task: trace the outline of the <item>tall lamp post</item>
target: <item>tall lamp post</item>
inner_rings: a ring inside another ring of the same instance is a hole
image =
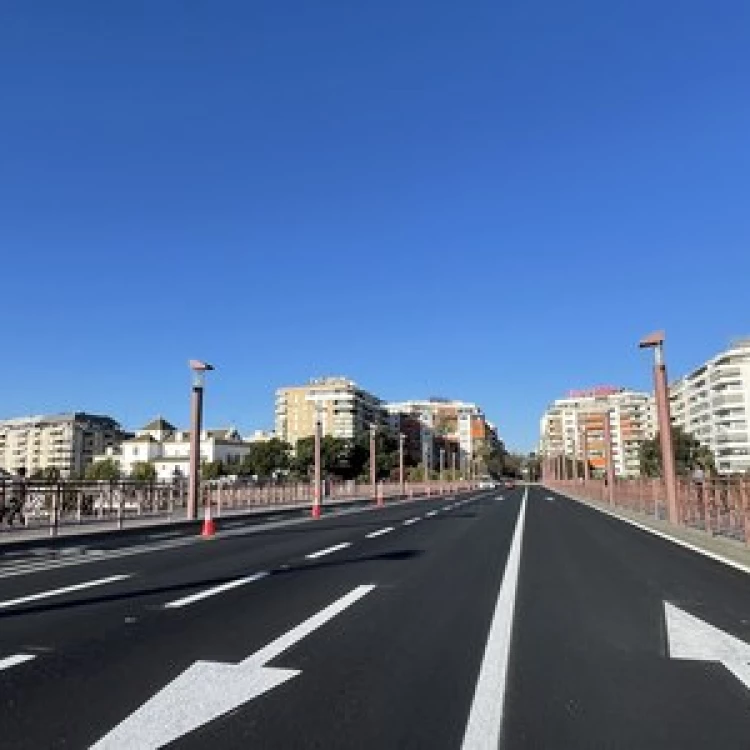
[[[371,491],[373,499],[377,500],[376,468],[376,433],[377,429],[376,425],[372,424],[370,426],[370,439],[369,443],[370,447],[370,477]]]
[[[440,493],[442,494],[444,491],[444,479],[445,457],[445,449],[440,447],[440,451],[439,455],[440,459],[439,464],[439,475]]]
[[[607,410],[602,413],[603,419],[603,432],[605,459],[605,469],[607,485],[607,498],[609,505],[614,505],[614,493],[615,471],[612,446],[612,436],[610,418],[611,411]]]
[[[197,360],[189,360],[189,366],[193,374],[191,398],[191,430],[187,515],[192,521],[197,518],[199,487],[200,457],[200,440],[202,425],[203,395],[205,372],[215,369],[211,364]]]
[[[451,474],[451,481],[452,483],[456,481],[456,461],[457,457],[455,447],[451,451],[451,463],[452,467]]]
[[[320,403],[316,400],[315,407],[315,421],[314,444],[314,484],[313,501],[311,514],[313,518],[319,518],[321,514],[321,486],[322,482],[321,471],[321,435],[322,431],[321,412],[322,408]]]
[[[401,432],[399,435],[399,483],[400,487],[399,491],[402,498],[405,494],[405,483],[404,460],[404,448],[406,436]]]
[[[672,438],[670,408],[667,386],[667,374],[663,350],[665,335],[664,331],[657,331],[641,339],[639,343],[639,348],[654,348],[654,387],[661,447],[663,472],[667,501],[668,520],[673,523],[679,523],[676,486],[677,486],[675,461]]]

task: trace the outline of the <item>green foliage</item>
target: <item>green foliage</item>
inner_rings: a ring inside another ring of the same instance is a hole
[[[273,438],[267,441],[261,441],[251,444],[248,454],[243,459],[236,472],[241,475],[248,476],[269,477],[279,471],[287,471],[291,465],[291,445],[277,438]]]
[[[36,480],[50,481],[51,482],[61,480],[61,475],[60,471],[57,467],[49,466],[41,469],[38,469],[32,473],[30,478]]]
[[[694,470],[700,468],[708,474],[715,473],[715,461],[713,453],[707,447],[700,444],[696,438],[679,427],[673,425],[672,430],[673,449],[675,456],[676,471],[678,475],[687,476]],[[651,477],[662,477],[662,459],[660,439],[658,432],[654,439],[643,441],[640,447],[640,453],[641,475]]]
[[[156,469],[154,465],[148,462],[137,462],[133,464],[131,472],[131,478],[138,481],[155,481],[157,476]]]
[[[222,462],[218,460],[215,461],[203,462],[201,466],[201,478],[207,480],[217,479],[225,475],[225,468]]]
[[[119,465],[113,458],[108,458],[93,463],[88,466],[85,471],[85,478],[92,480],[115,480],[120,478],[121,474]]]

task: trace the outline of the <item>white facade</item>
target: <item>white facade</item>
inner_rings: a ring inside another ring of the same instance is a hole
[[[657,420],[654,397],[650,394],[623,389],[612,389],[607,392],[583,392],[579,395],[557,400],[546,410],[540,421],[540,454],[547,456],[567,455],[583,461],[582,432],[587,429],[588,460],[596,469],[604,466],[604,454],[602,412],[609,412],[613,461],[616,475],[626,477],[640,475],[639,445],[646,439],[651,439],[655,436]]]
[[[686,376],[670,385],[669,392],[672,422],[691,434],[703,445],[709,448],[714,454],[717,471],[722,474],[745,472],[750,470],[750,431],[748,427],[750,416],[750,340],[742,340],[735,343],[727,350],[717,355]]]
[[[31,416],[0,421],[0,468],[14,474],[22,470],[29,476],[44,469],[57,469],[62,477],[67,477],[74,473],[81,474],[92,461],[95,455],[119,444],[127,436],[116,421],[109,417],[76,412],[68,414]]]
[[[102,455],[97,456],[96,460],[113,459],[118,463],[122,476],[131,475],[135,463],[146,462],[155,466],[158,481],[166,481],[188,476],[190,460],[190,431],[179,430],[163,420],[156,420],[139,431],[133,439],[123,442],[119,449],[111,449]],[[243,441],[235,429],[206,430],[201,432],[200,449],[200,459],[207,462],[221,461],[231,474],[231,466],[239,464],[250,449],[250,443]]]

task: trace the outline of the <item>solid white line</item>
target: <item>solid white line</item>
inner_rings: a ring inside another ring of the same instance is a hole
[[[571,497],[562,493],[558,493],[565,497],[620,521],[627,523],[641,530],[694,552],[726,565],[742,572],[750,574],[750,567],[730,559],[720,554],[709,551],[691,543],[669,535],[669,534],[653,528],[634,520],[618,515],[614,512],[591,503],[587,501]]]
[[[0,660],[0,671],[13,667],[17,665],[34,659],[36,655],[24,654],[16,654]]]
[[[366,539],[371,539],[394,531],[394,527],[387,527],[382,529],[372,532],[366,535]]]
[[[521,550],[528,489],[526,488],[521,505],[486,645],[462,746],[462,750],[496,750],[499,746],[504,707],[504,702],[517,584],[520,566]]]
[[[351,546],[351,542],[344,542],[322,550],[317,551],[313,553],[306,555],[306,559],[314,559],[333,553]]]
[[[269,571],[263,571],[258,573],[231,581],[180,599],[172,601],[164,605],[164,608],[181,608],[210,597],[259,580],[269,575]]]
[[[422,519],[420,517],[416,517],[403,521],[403,525],[407,526],[413,524],[417,522]]]
[[[72,585],[56,589],[49,590],[26,596],[0,602],[0,608],[6,608],[22,604],[90,588],[116,582],[130,578],[130,574],[120,574],[103,578]]]

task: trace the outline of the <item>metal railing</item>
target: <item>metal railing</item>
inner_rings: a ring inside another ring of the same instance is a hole
[[[727,537],[750,544],[750,477],[718,477],[694,481],[687,479],[678,479],[677,486],[678,519],[679,525],[701,530],[709,534]],[[611,492],[603,479],[575,480],[545,480],[546,486],[589,501],[617,508],[621,508],[663,520],[667,520],[666,493],[663,480],[659,478],[616,479]]]
[[[49,528],[49,533],[54,536],[61,525],[115,523],[118,529],[136,518],[145,523],[150,519],[181,520],[186,518],[187,496],[187,482],[142,482],[129,480],[107,481],[79,481],[9,480],[0,482],[0,533],[8,530]],[[265,483],[217,480],[203,482],[201,488],[202,506],[209,504],[214,516],[273,507],[309,507],[313,500],[313,482]],[[437,495],[467,491],[476,487],[476,482],[461,480],[454,481],[406,482],[403,487],[396,481],[379,482],[374,490],[371,483],[330,481],[322,482],[322,504],[352,502],[358,500],[384,501],[402,498]]]

